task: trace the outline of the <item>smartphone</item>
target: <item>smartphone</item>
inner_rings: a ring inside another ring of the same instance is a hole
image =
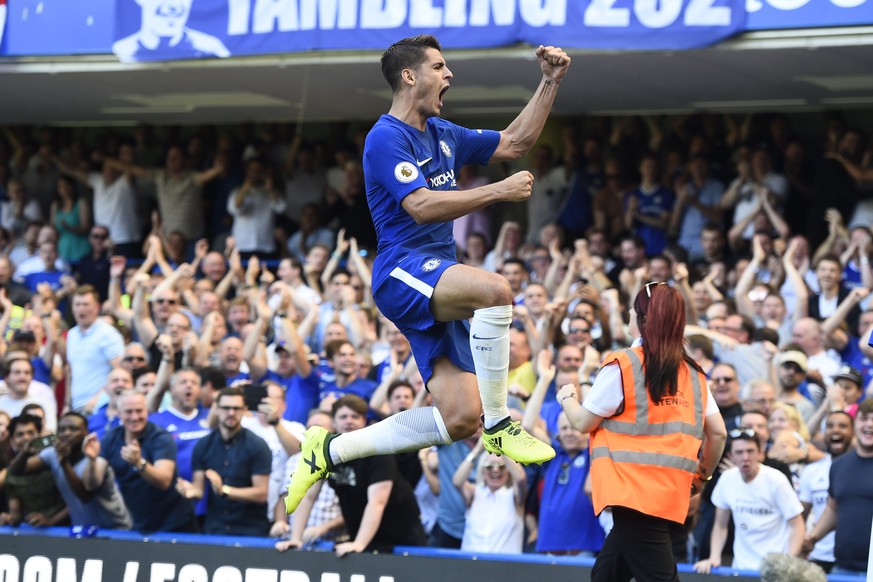
[[[250,411],[256,411],[263,398],[267,397],[267,387],[263,384],[251,384],[244,386],[244,400],[245,404]]]
[[[56,440],[55,435],[50,435],[38,437],[33,441],[33,450],[40,451],[54,445]]]

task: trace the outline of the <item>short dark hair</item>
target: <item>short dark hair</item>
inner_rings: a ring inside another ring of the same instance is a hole
[[[87,429],[88,425],[88,419],[82,414],[78,412],[73,411],[69,411],[62,415],[60,419],[62,420],[68,417],[74,417],[79,419]]]
[[[704,356],[708,359],[712,360],[714,356],[714,347],[712,341],[707,337],[701,334],[695,334],[687,337],[688,344],[691,349],[700,349]]]
[[[74,291],[74,296],[81,296],[92,295],[95,301],[100,305],[100,298],[99,293],[93,285],[89,284],[84,285],[80,286]]]
[[[244,398],[244,393],[240,388],[234,387],[226,387],[219,390],[219,391],[215,398],[215,402],[218,403],[222,397],[239,397]]]
[[[224,374],[219,368],[213,366],[201,368],[199,372],[202,387],[210,383],[214,390],[221,390],[227,386],[226,378]]]
[[[352,410],[359,415],[366,417],[368,410],[367,402],[362,398],[356,395],[348,394],[341,397],[334,402],[331,407],[331,417],[334,418],[340,408],[346,407]]]
[[[864,414],[864,415],[873,413],[873,398],[865,398],[859,405],[856,411],[856,419],[858,414]]]
[[[392,382],[389,386],[387,390],[387,398],[390,400],[393,394],[396,390],[400,388],[405,387],[409,388],[415,396],[415,390],[411,384],[407,380],[399,379]]]
[[[140,377],[150,373],[156,373],[156,370],[154,368],[147,366],[138,368],[134,368],[131,374],[133,383],[136,384]]]
[[[529,274],[529,269],[526,263],[521,259],[517,257],[512,257],[504,260],[503,263],[503,267],[514,264],[519,266],[524,272]]]
[[[748,428],[740,428],[729,431],[729,435],[730,439],[727,447],[732,451],[732,444],[736,441],[743,440],[753,442],[760,451],[762,448],[761,438],[754,429]]]
[[[401,87],[401,74],[404,69],[417,68],[425,59],[426,49],[431,48],[441,51],[440,42],[432,35],[421,35],[405,38],[392,44],[382,55],[380,61],[383,75],[394,93]]]
[[[32,374],[34,371],[33,362],[28,358],[22,357],[15,357],[5,362],[3,368],[4,376],[9,376],[11,372],[12,365],[17,362],[26,362],[30,369]]]
[[[40,404],[32,402],[23,407],[21,414],[29,414],[33,410],[41,410],[45,416],[47,414],[45,408]]]
[[[825,261],[831,262],[836,264],[842,266],[842,263],[840,259],[836,254],[832,253],[827,253],[818,258],[814,265],[814,268],[817,269],[820,264]]]
[[[347,340],[337,339],[339,340],[333,340],[329,342],[325,345],[325,355],[328,360],[332,360],[338,351],[346,344],[351,345],[354,349],[354,345],[351,341]]]
[[[9,424],[8,431],[10,436],[14,434],[18,426],[31,424],[35,425],[37,432],[41,434],[43,426],[43,420],[38,416],[27,414],[22,414],[11,419]]]

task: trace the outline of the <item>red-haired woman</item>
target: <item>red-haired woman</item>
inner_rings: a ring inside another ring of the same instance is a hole
[[[684,523],[692,494],[698,493],[718,463],[725,445],[726,429],[717,407],[709,393],[703,371],[684,353],[685,304],[680,292],[663,283],[649,283],[637,294],[631,314],[631,334],[639,337],[631,348],[614,352],[606,357],[589,393],[580,404],[575,385],[563,386],[557,396],[573,428],[590,433],[592,493],[595,512],[612,509],[614,525],[593,568],[591,581],[679,581],[669,533],[675,525]]]

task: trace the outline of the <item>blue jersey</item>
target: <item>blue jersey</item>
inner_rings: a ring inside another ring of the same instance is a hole
[[[191,463],[191,459],[194,447],[199,439],[210,433],[208,422],[209,409],[198,409],[194,415],[188,418],[182,417],[177,411],[168,409],[149,415],[149,421],[164,429],[171,435],[177,446],[177,469],[180,477],[190,481],[193,475]]]
[[[378,238],[378,252],[375,268],[390,263],[409,251],[427,247],[430,254],[438,258],[456,260],[456,251],[451,222],[418,225],[400,204],[407,195],[420,188],[432,190],[457,190],[456,175],[462,166],[470,164],[486,164],[491,158],[499,142],[499,132],[466,129],[437,117],[427,119],[425,131],[420,131],[390,115],[382,115],[366,138],[363,159],[367,198]]]
[[[296,373],[289,377],[284,377],[270,370],[259,382],[272,381],[282,386],[285,392],[286,409],[283,416],[286,420],[298,422],[305,425],[307,421],[309,411],[318,406],[319,378],[314,367],[308,377],[302,377]]]

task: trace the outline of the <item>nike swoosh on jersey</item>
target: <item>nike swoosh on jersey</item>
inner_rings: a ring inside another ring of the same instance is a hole
[[[420,167],[432,160],[432,156],[421,161],[418,161],[417,159],[417,165]]]
[[[497,339],[497,336],[493,337],[480,337],[475,334],[473,334],[472,337],[477,340],[484,340],[484,341]]]

